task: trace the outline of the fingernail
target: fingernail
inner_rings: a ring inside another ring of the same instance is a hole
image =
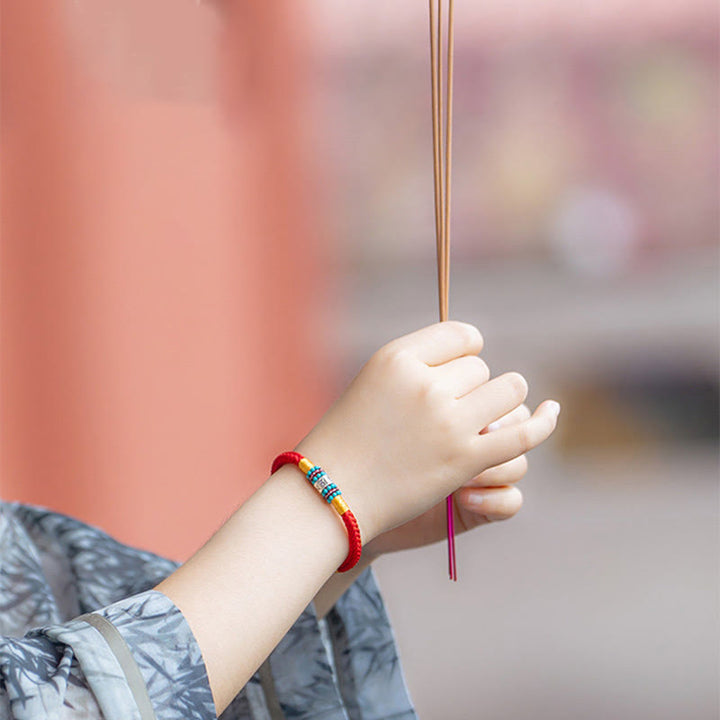
[[[557,416],[559,413],[561,408],[559,403],[555,401],[549,401],[548,405],[552,413]]]
[[[498,421],[490,423],[487,427],[489,432],[491,432],[497,430],[501,427],[501,425]]]
[[[476,509],[480,509],[484,505],[485,495],[482,493],[469,493],[467,496],[467,503],[471,508]]]
[[[505,514],[501,514],[487,513],[485,516],[489,522],[495,522],[505,520],[509,517]]]

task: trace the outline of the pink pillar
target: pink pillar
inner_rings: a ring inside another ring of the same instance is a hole
[[[153,73],[123,73],[123,54],[106,57],[105,26],[90,19],[80,33],[68,20],[73,2],[4,3],[2,30],[2,337],[0,493],[4,499],[37,503],[96,524],[125,541],[183,560],[267,477],[273,454],[293,446],[321,416],[334,391],[321,322],[323,307],[334,294],[330,285],[310,281],[323,276],[327,254],[317,230],[316,171],[304,155],[306,65],[298,30],[300,18],[289,2],[263,3],[249,11],[229,3],[227,14],[208,19],[213,9],[191,7],[198,16],[181,18],[182,55],[213,69],[208,78],[174,84],[173,65]],[[137,56],[132,34],[153,32],[141,4],[125,13],[129,63]],[[164,37],[160,31],[147,45],[162,66]],[[273,38],[268,44],[255,41],[261,27]],[[173,4],[160,3],[167,16]]]

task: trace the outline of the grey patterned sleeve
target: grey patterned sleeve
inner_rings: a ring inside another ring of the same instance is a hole
[[[396,640],[389,617],[372,568],[367,568],[339,599],[325,618],[334,656],[340,691],[344,699],[350,720],[372,720],[391,718],[395,720],[417,720],[416,712],[411,701],[401,664]]]
[[[0,720],[214,720],[217,714],[199,645],[178,606],[154,587],[180,564],[122,544],[96,528],[44,508],[0,502]],[[226,720],[418,720],[405,683],[391,626],[372,568],[367,568],[320,621],[311,601],[273,651],[220,717]]]
[[[32,629],[21,639],[3,638],[4,648],[0,647],[1,660],[11,718],[18,720],[37,720],[51,717],[116,720],[215,720],[216,714],[209,683],[199,648],[180,610],[163,594],[154,590],[148,590],[61,624]]]
[[[202,655],[188,624],[177,606],[163,593],[151,589],[82,616],[76,620],[88,624],[101,635],[122,669],[129,688],[143,720],[153,718],[157,720],[204,720],[216,718],[215,708]],[[99,684],[98,689],[92,688],[101,702],[99,693],[105,685]]]
[[[0,638],[0,718],[16,720],[44,720],[51,717],[60,720],[94,720],[103,717],[93,694],[88,687],[71,649],[59,646],[46,638],[37,637],[28,639]]]
[[[311,602],[271,654],[266,664],[266,674],[260,673],[264,694],[262,706],[263,714],[258,711],[252,716],[271,719],[308,720],[417,720],[400,663],[394,635],[372,568],[368,567],[343,594],[322,620],[318,619]]]

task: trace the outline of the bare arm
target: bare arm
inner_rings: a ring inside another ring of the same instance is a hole
[[[545,440],[554,430],[557,412],[546,402],[526,421],[485,434],[480,431],[522,404],[527,396],[528,384],[519,373],[509,372],[490,380],[487,366],[476,354],[482,349],[482,336],[474,326],[449,320],[402,336],[377,351],[296,450],[318,461],[337,482],[357,518],[365,547],[381,534],[423,514],[480,473],[522,455]],[[294,468],[287,465],[271,476],[198,552],[155,588],[167,595],[184,614],[202,651],[218,715],[222,712],[262,664],[311,601],[323,616],[354,578],[330,579],[347,554],[347,536],[342,522]]]
[[[357,565],[349,571],[342,573],[334,573],[317,593],[314,599],[314,605],[318,619],[322,619],[338,600],[357,578],[376,558],[364,550],[361,558]]]
[[[191,558],[155,588],[170,598],[184,614],[201,648],[218,716],[222,712],[253,675],[346,557],[348,545],[346,531],[338,515],[321,500],[317,493],[294,467],[285,466],[270,477]],[[342,594],[337,580],[320,595],[319,603],[325,613],[332,604],[331,595]],[[358,573],[355,569],[354,578],[342,579],[349,586]]]

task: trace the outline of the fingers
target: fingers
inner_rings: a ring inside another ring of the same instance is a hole
[[[458,412],[463,414],[470,427],[477,427],[479,431],[490,423],[507,414],[523,403],[528,394],[528,385],[524,377],[516,372],[508,372],[490,380],[458,400]]]
[[[492,522],[506,520],[514,516],[522,508],[523,498],[521,491],[515,487],[501,487],[497,488],[473,489],[464,488],[455,492],[455,498],[461,507],[461,512],[465,509],[478,518],[472,525],[477,525],[483,523],[479,518]]]
[[[478,434],[475,441],[477,450],[478,463],[484,468],[495,467],[527,452],[545,441],[552,433],[555,428],[560,407],[557,402],[549,400],[540,404],[530,418],[521,422],[505,426],[485,434]]]
[[[496,421],[489,424],[487,430],[491,432],[503,427],[515,424],[519,422],[527,420],[531,417],[531,413],[527,405],[523,403]]]
[[[458,399],[487,382],[490,376],[490,372],[486,362],[476,355],[469,355],[454,359],[431,370],[439,380],[435,380],[444,386],[453,398]]]
[[[528,468],[527,456],[523,454],[497,466],[489,468],[467,482],[464,487],[471,487],[476,488],[509,486],[521,480],[527,472]]]
[[[481,352],[483,345],[483,339],[479,330],[474,326],[468,323],[457,321],[444,321],[429,326],[397,338],[381,348],[380,352],[393,349],[409,351],[426,364],[432,366],[440,365],[454,359],[467,355],[476,355]]]

